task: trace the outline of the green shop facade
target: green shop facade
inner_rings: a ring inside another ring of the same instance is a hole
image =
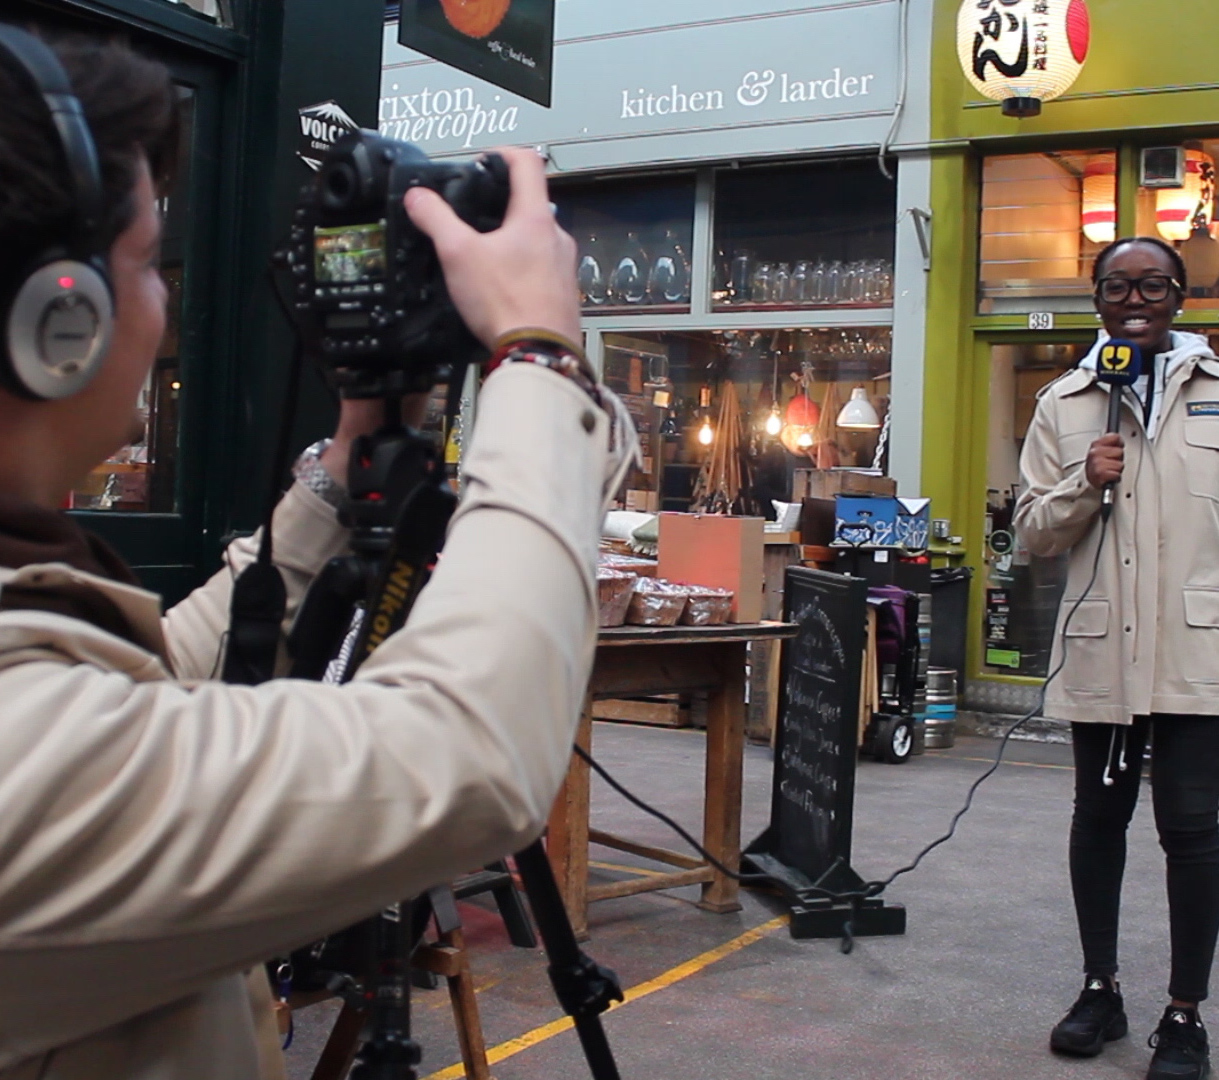
[[[1178,247],[1189,269],[1190,289],[1177,327],[1208,335],[1219,346],[1219,228],[1215,224],[1214,164],[1219,160],[1219,72],[1207,30],[1213,23],[1213,0],[1182,0],[1149,8],[1143,0],[1089,0],[1091,47],[1078,81],[1034,118],[1004,117],[999,104],[979,97],[962,73],[955,45],[959,0],[936,0],[931,67],[931,258],[929,267],[921,481],[938,517],[950,518],[974,568],[964,705],[983,711],[1017,712],[1031,705],[1047,672],[1054,617],[1066,573],[1061,559],[1040,559],[1022,548],[1011,527],[1012,506],[1019,491],[1018,457],[1039,390],[1076,362],[1095,339],[1097,324],[1091,301],[1090,272],[1095,253],[1114,235],[1157,235]]]
[[[3,19],[63,31],[88,31],[122,38],[171,67],[184,119],[179,183],[164,204],[165,237],[162,268],[170,293],[168,328],[140,403],[147,420],[144,440],[97,468],[71,497],[71,511],[121,549],[147,585],[174,601],[216,568],[226,539],[257,527],[270,480],[269,467],[292,344],[270,290],[267,268],[272,247],[287,230],[295,196],[312,174],[300,157],[302,108],[336,99],[362,126],[375,127],[384,1],[375,0],[8,0]],[[326,432],[334,407],[317,377],[309,373],[294,440],[298,447]]]

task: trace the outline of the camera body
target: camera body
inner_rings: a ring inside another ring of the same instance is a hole
[[[403,205],[404,193],[419,185],[437,191],[463,220],[482,233],[500,227],[508,205],[509,181],[506,163],[496,154],[468,164],[435,163],[414,145],[384,138],[372,131],[357,131],[340,137],[321,164],[314,183],[303,189],[294,217],[288,245],[278,253],[277,262],[290,271],[292,314],[306,352],[320,361],[332,383],[349,397],[375,397],[427,390],[445,377],[446,368],[479,362],[486,355],[450,301],[433,243],[411,223]]]

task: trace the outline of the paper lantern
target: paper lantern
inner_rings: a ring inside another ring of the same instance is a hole
[[[788,425],[804,427],[814,427],[818,424],[821,413],[819,405],[803,393],[797,393],[787,405],[785,416],[785,420]]]
[[[1086,238],[1093,243],[1104,244],[1112,242],[1116,237],[1116,153],[1098,154],[1089,159],[1085,167],[1082,184],[1082,211],[1081,218],[1082,230]]]
[[[1209,229],[1214,215],[1215,185],[1215,164],[1211,157],[1200,150],[1188,149],[1186,155],[1184,182],[1182,188],[1166,188],[1158,190],[1156,198],[1156,226],[1162,237],[1171,242],[1187,241],[1195,229]]]
[[[963,0],[958,12],[957,29],[958,55],[963,71],[973,86],[984,96],[1003,103],[1003,114],[1020,118],[1039,115],[1042,102],[1059,97],[1075,82],[1087,56],[1090,37],[1090,20],[1085,0]]]

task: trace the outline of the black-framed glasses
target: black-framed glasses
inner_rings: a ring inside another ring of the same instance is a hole
[[[1155,303],[1165,300],[1173,290],[1182,291],[1182,287],[1176,279],[1167,275],[1148,275],[1135,279],[1117,276],[1108,276],[1100,279],[1096,285],[1096,294],[1103,302],[1116,304],[1125,302],[1136,288],[1144,302]]]

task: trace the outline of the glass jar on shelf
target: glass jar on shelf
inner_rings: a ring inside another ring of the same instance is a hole
[[[626,305],[635,305],[643,303],[647,295],[648,259],[636,233],[632,231],[627,234],[627,241],[625,249],[619,257],[609,283],[609,295],[612,303]]]
[[[754,268],[754,255],[751,250],[734,250],[730,270],[729,290],[730,302],[736,304],[748,303],[751,297]]]
[[[607,285],[604,267],[604,254],[596,235],[589,233],[578,262],[577,279],[583,305],[599,306],[607,301]]]
[[[773,268],[771,263],[763,262],[758,265],[753,274],[751,282],[750,301],[757,304],[770,303],[772,295]]]

